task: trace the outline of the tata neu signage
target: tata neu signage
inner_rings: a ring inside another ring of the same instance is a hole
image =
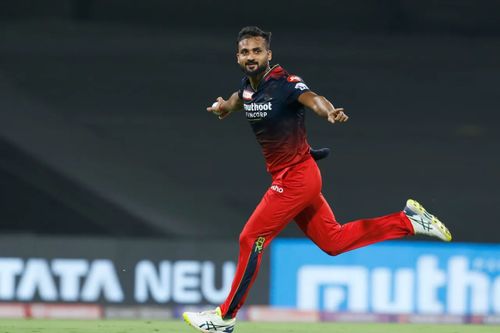
[[[148,304],[218,304],[223,302],[229,291],[236,266],[235,262],[238,251],[237,244],[220,242],[172,243],[157,241],[132,241],[92,240],[90,247],[88,239],[69,240],[57,239],[21,238],[11,239],[3,236],[0,259],[0,302],[30,302],[34,301],[53,302]],[[249,303],[267,304],[267,261],[263,268],[264,272],[256,283],[254,297]]]

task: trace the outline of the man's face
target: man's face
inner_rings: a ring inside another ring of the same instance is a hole
[[[272,58],[272,51],[267,49],[265,38],[260,37],[252,37],[241,40],[238,44],[237,61],[243,71],[247,76],[254,77],[266,71],[269,67],[269,62]]]

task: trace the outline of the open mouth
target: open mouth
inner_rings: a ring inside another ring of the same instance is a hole
[[[249,63],[251,64],[246,64],[247,69],[251,71],[253,71],[257,69],[258,68],[258,64],[254,63]]]

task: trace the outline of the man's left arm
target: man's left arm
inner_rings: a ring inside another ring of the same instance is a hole
[[[311,91],[307,91],[298,96],[298,101],[303,105],[313,111],[321,117],[326,118],[329,122],[333,123],[338,122],[346,122],[349,118],[344,112],[344,108],[335,108],[330,101],[329,101],[324,97],[317,94]]]

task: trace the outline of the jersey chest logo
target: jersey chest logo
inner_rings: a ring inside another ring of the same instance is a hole
[[[256,103],[244,104],[244,108],[246,116],[247,119],[251,121],[260,120],[267,117],[269,111],[272,111],[272,104],[270,101],[266,103]]]

